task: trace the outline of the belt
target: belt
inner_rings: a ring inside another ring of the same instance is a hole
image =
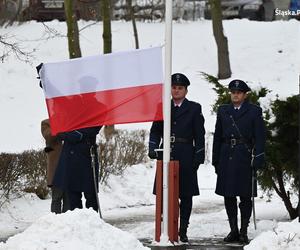
[[[193,139],[184,138],[174,137],[176,136],[171,136],[170,138],[170,142],[173,143],[180,143],[189,144],[193,144]]]
[[[223,138],[222,141],[223,143],[230,144],[232,146],[234,146],[240,144],[245,144],[250,145],[251,143],[251,142],[242,138],[237,138],[239,139],[233,138]]]

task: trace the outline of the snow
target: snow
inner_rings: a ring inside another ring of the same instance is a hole
[[[298,219],[293,220],[295,221],[289,222],[282,222],[278,223],[278,226],[271,231],[271,230],[262,233],[257,237],[251,241],[249,245],[245,247],[245,250],[267,250],[265,249],[279,250],[283,249],[288,250],[298,250],[300,245],[300,228]]]
[[[122,249],[118,242],[126,249],[143,249],[135,238],[154,238],[154,227],[155,197],[152,193],[153,181],[155,173],[154,161],[129,167],[122,176],[111,176],[108,181],[108,186],[101,186],[99,195],[104,222],[93,211],[87,210],[68,212],[62,215],[50,214],[50,199],[42,200],[31,194],[26,194],[1,208],[0,219],[0,239],[20,232],[20,234],[10,238],[6,244],[1,244],[0,249],[54,249],[65,248],[80,249]],[[42,62],[53,62],[67,59],[68,55],[65,23],[53,21],[45,24],[64,35],[48,39],[42,23],[31,22],[6,28],[0,27],[0,34],[16,35],[18,39],[14,38],[9,41],[17,41],[27,50],[35,49],[35,58],[30,65],[19,61],[12,56],[0,65],[0,112],[2,116],[0,127],[0,152],[19,152],[24,150],[41,148],[45,145],[40,132],[40,121],[48,116],[42,90],[38,87],[35,66]],[[264,99],[264,105],[268,105],[269,99],[274,99],[277,93],[281,98],[298,93],[298,77],[300,65],[299,48],[300,24],[296,21],[256,22],[245,20],[227,20],[222,23],[228,39],[231,67],[233,74],[231,79],[220,81],[226,86],[232,78],[240,78],[247,81],[251,88],[266,87],[273,91]],[[216,97],[211,85],[202,78],[200,72],[217,75],[217,52],[210,21],[191,22],[173,23],[173,72],[184,72],[192,82],[189,88],[188,98],[201,103],[204,115],[207,135],[214,131],[215,115],[210,112]],[[259,189],[259,196],[256,200],[257,226],[259,230],[254,230],[252,222],[249,228],[249,237],[254,239],[247,249],[300,249],[298,221],[288,222],[289,217],[282,201],[275,195],[270,202]],[[216,176],[210,162],[211,138],[209,138],[208,158],[205,165],[201,165],[198,171],[198,180],[201,194],[193,199],[193,210],[188,231],[189,238],[223,238],[228,232],[229,228],[222,197],[214,193]],[[137,22],[140,48],[164,45],[164,23],[143,23]],[[83,56],[95,55],[102,52],[102,23],[96,23],[81,31],[81,46]],[[112,22],[113,51],[127,50],[134,48],[134,39],[132,29],[132,23],[120,22]],[[123,129],[150,128],[150,123],[141,123],[116,126]],[[80,28],[93,23],[80,21]],[[119,231],[116,226],[132,235]],[[106,221],[116,227],[109,226]]]
[[[6,244],[0,243],[0,249],[7,250],[14,249],[12,250],[32,249],[30,250],[47,249],[51,250],[58,249],[70,249],[79,250],[83,249],[92,250],[108,250],[112,249],[125,250],[131,249],[136,250],[145,250],[150,248],[143,247],[142,243],[137,240],[130,234],[110,225],[99,218],[99,215],[91,209],[75,209],[73,212],[69,211],[61,215],[49,214],[40,218],[22,233],[10,238]]]

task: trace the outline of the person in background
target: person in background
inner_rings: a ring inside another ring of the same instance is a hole
[[[69,209],[68,199],[66,193],[62,190],[53,184],[53,179],[57,166],[61,152],[62,146],[61,142],[57,136],[51,136],[51,129],[49,119],[46,119],[41,122],[41,133],[45,140],[46,145],[44,151],[47,156],[47,184],[51,189],[51,194],[52,198],[51,203],[51,212],[58,214],[65,212]]]

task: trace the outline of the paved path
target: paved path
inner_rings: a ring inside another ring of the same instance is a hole
[[[225,244],[221,238],[216,238],[212,239],[208,238],[192,238],[194,239],[190,239],[190,241],[188,245],[181,245],[165,247],[155,246],[151,245],[152,241],[153,240],[147,239],[140,239],[140,240],[145,246],[149,247],[153,250],[190,250],[188,249],[195,250],[242,250],[244,245],[236,243],[229,244]]]

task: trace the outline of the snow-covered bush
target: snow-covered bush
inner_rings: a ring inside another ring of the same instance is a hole
[[[46,158],[45,153],[41,150],[31,150],[20,153],[0,153],[0,188],[1,192],[0,195],[1,201],[0,206],[6,201],[11,198],[11,195],[18,196],[24,192],[28,192],[35,193],[39,198],[44,199],[48,195],[49,191],[47,187],[46,178]]]
[[[104,136],[101,137],[99,142],[99,151],[100,175],[100,179],[101,183],[106,183],[107,179],[110,174],[121,175],[127,167],[144,162],[145,162],[146,158],[147,148],[145,141],[147,134],[146,130],[136,130],[132,131],[122,130],[116,130],[111,140],[106,141]]]

